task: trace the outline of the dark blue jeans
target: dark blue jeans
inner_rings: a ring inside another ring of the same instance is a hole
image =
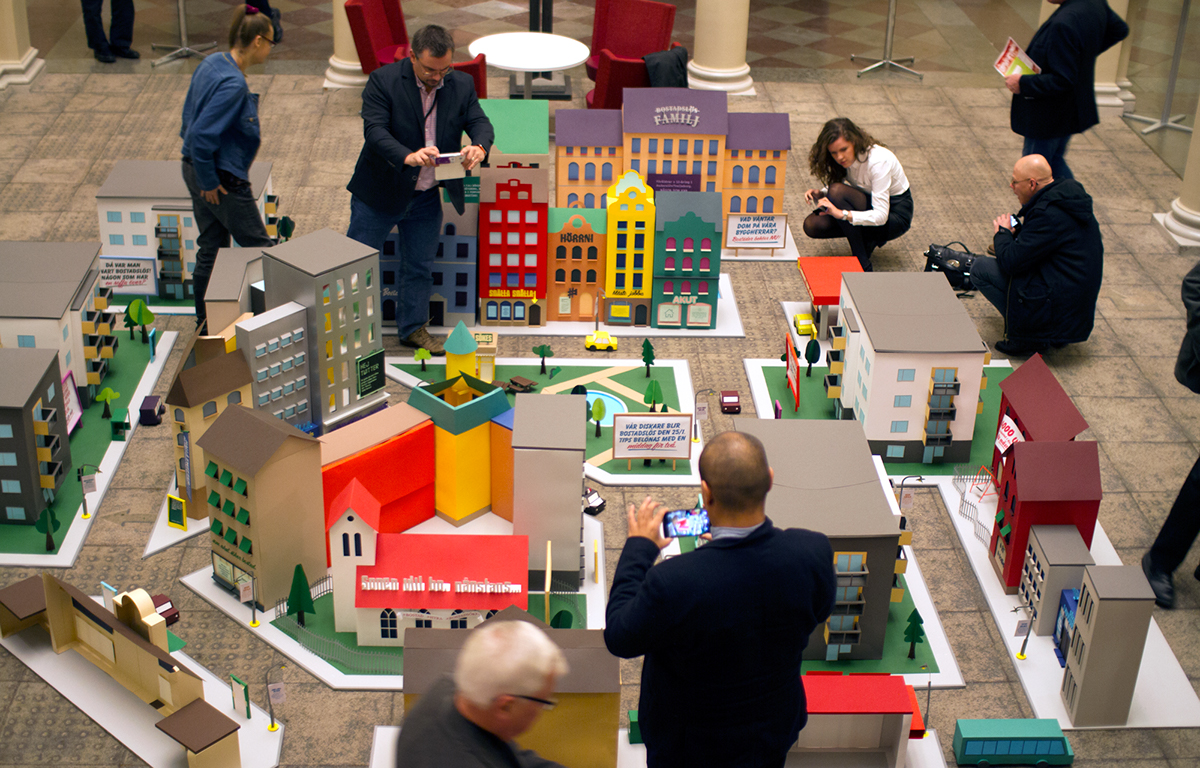
[[[396,322],[399,338],[404,339],[427,323],[432,285],[431,266],[435,256],[442,222],[441,192],[438,186],[414,195],[405,211],[399,215],[386,214],[351,196],[351,221],[346,235],[350,238],[382,252],[385,241],[393,226],[397,228],[399,236],[397,255],[399,262],[397,281],[398,299],[396,313]]]
[[[1075,179],[1065,160],[1066,154],[1071,135],[1063,137],[1044,139],[1024,138],[1023,155],[1038,154],[1045,156],[1050,165],[1052,174],[1055,180]]]
[[[1007,295],[1009,279],[1001,273],[997,259],[985,256],[981,256],[974,261],[971,270],[971,279],[974,286],[1002,315],[1006,317]]]
[[[1150,550],[1151,562],[1158,568],[1168,573],[1173,572],[1181,565],[1200,531],[1200,458],[1198,458],[1186,478],[1163,526]]]
[[[249,182],[219,171],[218,175],[228,194],[221,195],[219,205],[209,204],[202,196],[193,165],[185,160],[181,164],[183,178],[192,198],[194,215],[198,231],[195,268],[192,273],[194,299],[198,326],[207,318],[204,299],[219,248],[231,247],[231,235],[238,247],[268,247],[275,244],[268,236]],[[208,329],[214,332],[222,329]]]
[[[134,9],[133,0],[111,0],[111,21],[109,34],[106,38],[102,16],[102,0],[81,0],[87,45],[91,50],[108,53],[111,48],[127,48],[131,47],[134,21]]]

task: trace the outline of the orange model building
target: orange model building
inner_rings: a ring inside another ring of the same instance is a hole
[[[621,110],[558,110],[556,114],[556,185],[555,206],[562,208],[605,209],[607,189],[624,170],[624,153]]]
[[[605,210],[588,206],[584,208],[550,208],[549,213],[549,231],[548,250],[550,255],[547,309],[547,319],[553,321],[592,321],[605,282],[605,265],[607,261],[607,214]]]
[[[783,211],[783,202],[787,159],[791,144],[789,117],[786,113],[729,113],[728,118],[728,134],[725,145],[726,155],[722,189],[725,214],[756,213],[770,214]]]

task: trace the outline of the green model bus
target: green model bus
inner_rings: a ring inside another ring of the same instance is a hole
[[[988,766],[993,765],[1069,765],[1073,763],[1074,754],[1056,719],[959,719],[956,724],[953,745],[956,762],[960,765]]]

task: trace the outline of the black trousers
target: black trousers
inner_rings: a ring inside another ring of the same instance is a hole
[[[134,21],[134,9],[133,0],[111,0],[111,22],[108,36],[105,35],[102,14],[102,0],[81,0],[87,43],[90,49],[101,52],[109,52],[111,48],[127,48],[131,47]]]
[[[1162,528],[1150,550],[1151,561],[1155,567],[1169,573],[1177,569],[1186,558],[1189,550],[1200,532],[1200,458],[1198,458],[1185,480]]]

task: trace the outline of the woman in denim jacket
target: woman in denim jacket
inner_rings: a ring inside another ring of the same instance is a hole
[[[192,198],[198,234],[196,260],[192,276],[197,326],[202,327],[206,319],[204,298],[219,247],[229,247],[231,234],[241,247],[273,246],[257,207],[249,179],[249,170],[261,142],[258,114],[258,95],[250,92],[245,74],[248,68],[265,62],[275,42],[271,18],[248,5],[235,8],[230,31],[230,52],[209,55],[193,73],[182,115],[182,174]]]

